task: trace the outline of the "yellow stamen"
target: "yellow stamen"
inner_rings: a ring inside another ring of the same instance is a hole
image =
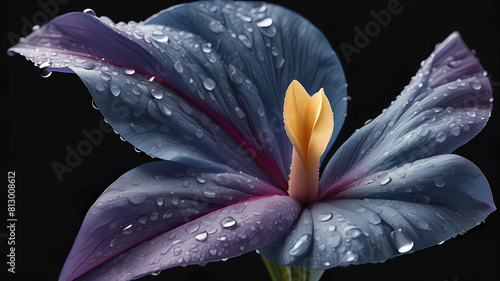
[[[310,96],[299,82],[294,79],[287,90],[284,103],[284,118],[285,128],[288,136],[293,145],[292,163],[288,191],[289,195],[302,202],[311,202],[315,200],[317,195],[319,175],[319,160],[326,148],[333,132],[333,113],[327,97],[322,89],[312,96]]]

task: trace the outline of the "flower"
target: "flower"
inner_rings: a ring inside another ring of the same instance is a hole
[[[142,151],[163,160],[143,165],[125,174],[107,189],[90,209],[59,279],[129,279],[177,265],[204,263],[232,257],[256,249],[275,263],[323,269],[341,265],[381,261],[394,256],[434,245],[474,226],[495,209],[486,179],[474,165],[460,156],[448,154],[470,139],[485,126],[491,111],[491,87],[479,64],[456,32],[447,38],[424,63],[411,83],[385,112],[353,134],[328,162],[317,184],[316,196],[286,195],[294,151],[303,146],[304,141],[291,141],[293,133],[283,128],[283,108],[287,87],[296,78],[310,92],[323,90],[334,117],[334,125],[328,139],[318,143],[330,148],[342,125],[346,108],[345,80],[337,57],[321,33],[297,14],[275,5],[239,2],[198,2],[165,10],[142,23],[116,24],[106,18],[83,13],[71,13],[57,18],[39,29],[10,50],[24,55],[46,70],[74,72],[82,78],[104,116],[118,133]]]

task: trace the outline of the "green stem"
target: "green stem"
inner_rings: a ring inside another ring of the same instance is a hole
[[[273,281],[318,281],[321,277],[324,271],[325,270],[319,270],[307,268],[295,267],[289,267],[276,264],[268,260],[264,256],[260,255]]]

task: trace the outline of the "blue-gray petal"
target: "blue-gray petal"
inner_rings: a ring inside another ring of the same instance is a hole
[[[262,222],[266,232],[273,227],[280,227],[285,230],[300,210],[300,206],[292,199],[288,199],[280,189],[245,174],[201,164],[189,165],[165,161],[156,161],[138,167],[124,174],[102,194],[88,212],[61,273],[60,280],[71,280],[88,272],[97,267],[117,266],[107,274],[120,270],[115,263],[123,261],[123,256],[139,257],[134,255],[139,252],[141,256],[132,265],[127,260],[128,270],[135,270],[134,275],[128,276],[123,275],[121,280],[126,280],[156,269],[161,263],[151,264],[151,269],[144,269],[142,258],[148,257],[148,262],[158,259],[166,263],[160,269],[173,266],[194,263],[201,263],[237,255],[251,250],[248,243],[261,247],[272,238],[251,235],[250,230],[261,227],[256,221]],[[222,246],[217,255],[209,255],[212,248],[205,250],[203,259],[196,259],[192,256],[186,257],[187,249],[192,250],[192,239],[203,240],[204,230],[211,237],[221,237],[222,234],[235,235],[242,231],[248,231],[248,238],[225,252]],[[288,218],[275,225],[276,217],[282,216]],[[280,209],[283,202],[290,207],[286,212]],[[183,248],[183,256],[177,256],[177,247]],[[256,223],[243,227],[243,222],[251,221]],[[216,219],[221,220],[222,225],[211,223]],[[271,209],[271,204],[277,204],[277,210]],[[153,247],[147,250],[136,250],[145,247]],[[181,262],[176,261],[181,257],[185,259]],[[157,252],[150,254],[154,247]],[[251,219],[243,218],[251,215]]]
[[[291,159],[291,146],[283,127],[283,100],[286,88],[293,79],[297,79],[312,93],[324,87],[333,107],[336,125],[331,145],[343,122],[347,104],[343,98],[346,94],[345,81],[339,60],[324,36],[308,21],[297,14],[279,6],[262,3],[214,1],[186,4],[167,9],[144,22],[114,23],[106,17],[99,18],[83,13],[71,13],[56,18],[40,28],[8,51],[20,53],[47,70],[75,72],[84,80],[97,105],[109,123],[120,135],[139,149],[153,156],[168,160],[177,160],[193,151],[186,161],[200,161],[213,160],[267,180],[285,190]]]
[[[324,201],[311,204],[308,212],[302,212],[312,219],[313,226],[298,224],[307,221],[301,217],[285,236],[275,243],[261,250],[269,260],[283,265],[325,269],[343,265],[380,262],[390,258],[438,244],[481,223],[495,208],[488,182],[478,168],[468,160],[456,155],[442,155],[420,160],[371,175],[355,182],[351,188]],[[305,229],[311,232],[300,232],[301,237],[313,237],[307,249],[302,249],[299,257],[285,258],[276,255],[298,243],[296,232]]]
[[[455,32],[439,45],[429,58],[422,62],[422,67],[412,79],[410,83],[387,109],[383,113],[354,133],[333,156],[325,169],[320,182],[318,197],[324,198],[347,189],[351,183],[370,174],[420,159],[436,155],[450,153],[471,139],[486,125],[491,113],[493,100],[490,82],[478,61],[462,40],[459,34]]]

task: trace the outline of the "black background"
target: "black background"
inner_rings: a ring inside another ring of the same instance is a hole
[[[51,167],[53,161],[64,163],[67,145],[74,148],[84,137],[81,131],[97,128],[103,116],[91,107],[91,98],[83,84],[76,75],[54,73],[49,79],[40,78],[36,68],[20,56],[8,57],[5,52],[11,44],[7,33],[22,35],[26,20],[33,24],[33,16],[42,9],[36,1],[9,1],[2,2],[1,47],[2,85],[0,103],[1,156],[3,181],[1,200],[2,225],[6,221],[7,171],[16,171],[16,274],[5,274],[8,280],[56,280],[86,212],[103,190],[125,172],[152,159],[142,153],[136,153],[131,145],[122,141],[113,133],[105,135],[104,141],[71,172],[64,174],[62,183],[58,181]],[[392,16],[390,23],[380,31],[360,53],[352,55],[350,64],[340,50],[339,45],[342,41],[353,45],[354,27],[364,28],[373,18],[369,11],[386,9],[388,1],[347,2],[311,1],[272,1],[296,11],[314,23],[327,37],[341,59],[349,86],[348,91],[352,99],[349,104],[348,116],[334,149],[367,120],[379,114],[401,90],[418,68],[421,60],[426,59],[436,44],[454,30],[460,31],[465,41],[477,54],[486,70],[490,73],[495,96],[500,86],[500,21],[498,1],[401,1],[402,12]],[[322,280],[348,281],[377,280],[500,280],[499,213],[494,211],[483,224],[441,245],[390,260],[380,264],[336,268],[326,271]],[[194,280],[210,278],[217,280],[270,280],[259,256],[254,252],[225,262],[211,263],[204,267],[196,266],[168,269],[156,277],[147,277],[142,280]],[[490,183],[495,199],[500,198],[500,180],[498,150],[500,118],[494,106],[492,117],[484,130],[477,137],[455,152],[473,161],[483,171]],[[116,21],[143,20],[162,9],[183,1],[111,1],[95,0],[81,1],[72,0],[58,6],[57,14],[92,8],[99,15],[105,15]],[[0,228],[1,263],[2,277],[6,270],[6,228]]]

